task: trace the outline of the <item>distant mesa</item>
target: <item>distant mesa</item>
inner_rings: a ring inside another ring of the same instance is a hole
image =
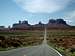
[[[66,23],[67,22],[62,19],[58,19],[54,20],[55,19],[50,19],[47,25],[45,25],[49,28],[68,28],[70,26]]]
[[[67,22],[62,19],[55,19],[57,20],[53,19],[50,19],[48,23],[47,24],[43,24],[42,22],[37,23],[39,24],[31,25],[27,22],[29,21],[19,21],[19,23],[17,23],[13,24],[13,27],[11,28],[16,29],[43,29],[44,27],[51,28],[68,28],[70,26],[66,23]]]
[[[18,23],[14,23],[12,27],[10,28],[9,26],[10,29],[17,30],[38,30],[36,29],[40,30],[45,28],[45,27],[49,29],[53,28],[51,29],[58,28],[70,28],[71,26],[66,23],[67,22],[62,19],[56,19],[56,20],[54,19],[50,19],[48,23],[47,24],[43,24],[42,22],[37,23],[39,24],[32,25],[27,22],[29,21],[19,21]],[[0,26],[0,29],[4,29],[4,27],[2,26]]]
[[[39,22],[39,23],[32,26],[32,27],[39,28],[44,27],[44,24],[41,22]]]
[[[66,25],[67,24],[66,21],[62,20],[64,19],[59,19],[53,20],[55,19],[50,19],[48,23],[49,24],[65,24]]]
[[[39,29],[39,30],[44,28],[45,26],[46,25],[41,22],[37,23],[39,24],[31,25],[33,30],[34,28],[35,30],[38,29]]]
[[[0,26],[0,29],[4,29],[6,27],[4,26]]]
[[[13,24],[13,27],[11,28],[18,29],[28,29],[30,26],[30,24],[28,24],[28,21],[19,21],[19,23],[17,23]]]

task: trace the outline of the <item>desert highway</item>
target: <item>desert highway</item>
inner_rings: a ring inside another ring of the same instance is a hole
[[[3,52],[0,52],[0,56],[62,56],[60,53],[51,47],[47,45],[46,36],[47,38],[46,34],[47,36],[47,30],[45,29],[44,35],[44,39],[41,45],[29,47],[20,48],[16,49]]]

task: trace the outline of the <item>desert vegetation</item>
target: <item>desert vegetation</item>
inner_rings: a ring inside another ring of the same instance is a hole
[[[48,39],[48,44],[57,50],[62,54],[66,56],[75,56],[75,30],[50,30],[46,33],[48,33],[48,36],[47,41]]]
[[[35,31],[31,30],[26,30],[28,31],[3,31],[5,32],[1,31],[0,32],[0,51],[3,50],[1,51],[6,50],[7,50],[19,47],[24,47],[29,46],[40,45],[42,43],[44,35],[44,30],[33,30]],[[47,32],[47,39],[48,45],[52,46],[54,48],[59,51],[62,55],[67,56],[75,56],[75,30],[73,29],[74,30],[70,29],[50,29],[52,30],[48,29]]]
[[[43,39],[43,32],[41,31],[17,31],[19,32],[15,31],[17,32],[11,32],[13,31],[9,32],[5,31],[7,32],[0,32],[0,50],[7,50],[19,47],[29,46],[38,45],[42,43]]]

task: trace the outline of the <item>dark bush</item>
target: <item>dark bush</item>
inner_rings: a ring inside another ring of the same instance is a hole
[[[5,40],[5,36],[0,36],[0,40]]]
[[[75,52],[75,48],[71,48],[70,52],[73,53]]]

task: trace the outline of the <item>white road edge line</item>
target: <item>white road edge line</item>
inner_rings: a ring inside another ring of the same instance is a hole
[[[61,56],[62,56],[58,51],[53,48],[49,46],[49,48],[53,49],[53,50],[59,54]]]
[[[47,41],[46,39],[47,37],[47,29],[45,28],[44,40]],[[58,51],[53,48],[49,46],[49,47],[59,54],[61,56],[62,56]]]

